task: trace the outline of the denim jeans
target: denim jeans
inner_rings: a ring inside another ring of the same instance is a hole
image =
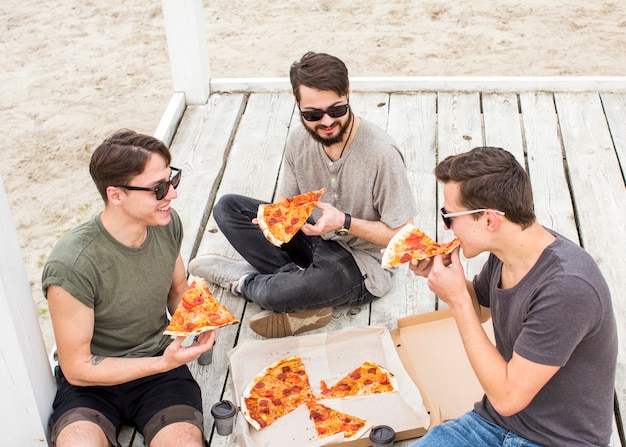
[[[458,418],[432,428],[427,434],[410,446],[413,447],[495,447],[499,446],[504,447],[541,447],[540,445],[519,436],[503,428],[484,419],[474,411],[471,411]]]
[[[307,236],[299,231],[289,243],[284,244],[279,248],[269,243],[258,226],[251,222],[257,215],[258,206],[265,202],[239,195],[229,194],[222,197],[214,207],[213,215],[222,233],[242,257],[260,273],[247,277],[242,287],[242,296],[263,308],[278,312],[294,312],[346,304],[351,305],[359,305],[371,301],[374,297],[365,287],[364,278],[351,254],[337,243],[314,236]]]

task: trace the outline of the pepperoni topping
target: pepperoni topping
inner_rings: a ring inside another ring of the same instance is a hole
[[[361,375],[359,371],[354,371],[349,375],[352,379],[357,380],[361,377]]]
[[[184,330],[187,331],[192,331],[196,326],[196,324],[192,322],[189,322],[184,325]]]
[[[411,255],[412,254],[406,253],[402,255],[400,259],[400,263],[405,263],[410,262],[412,258]]]

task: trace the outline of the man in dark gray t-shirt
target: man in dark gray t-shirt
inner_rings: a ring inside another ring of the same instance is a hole
[[[469,259],[486,250],[490,255],[481,272],[471,281],[466,281],[458,250],[449,255],[414,263],[410,267],[417,275],[427,277],[429,288],[450,306],[470,361],[485,393],[483,399],[475,404],[474,411],[435,427],[412,446],[451,447],[471,445],[475,447],[510,445],[531,447],[542,446],[608,446],[611,437],[614,387],[617,352],[617,330],[608,286],[593,258],[579,246],[539,224],[534,215],[531,185],[527,174],[511,154],[501,148],[479,147],[465,153],[449,157],[436,167],[435,172],[444,189],[444,206],[441,211],[445,226],[460,238],[463,254]],[[496,345],[492,345],[480,325],[490,317],[493,323]]]

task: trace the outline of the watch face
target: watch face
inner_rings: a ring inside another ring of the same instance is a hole
[[[335,234],[340,236],[344,236],[348,234],[348,230],[342,228],[335,231]]]

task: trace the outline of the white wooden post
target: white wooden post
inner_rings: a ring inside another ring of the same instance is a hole
[[[4,185],[0,176],[0,325],[2,339],[0,343],[0,444],[4,446],[40,446],[47,444],[47,425],[56,388],[40,328],[25,268],[18,244],[13,221]]]
[[[173,81],[174,92],[185,92],[186,104],[206,104],[210,91],[210,73],[208,52],[203,15],[202,0],[162,0],[162,7],[164,16],[170,63]]]

